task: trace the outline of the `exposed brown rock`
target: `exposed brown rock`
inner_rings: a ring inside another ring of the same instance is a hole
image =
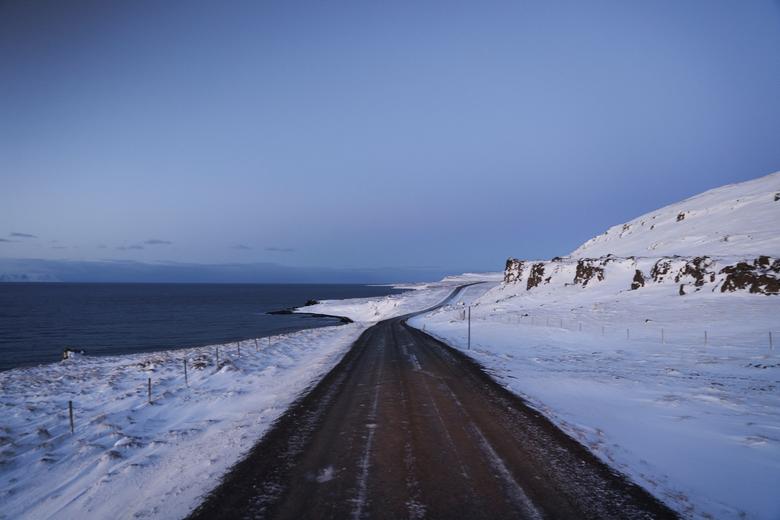
[[[527,290],[540,285],[543,280],[544,272],[544,263],[536,263],[532,265],[530,274],[529,275],[527,283]]]
[[[522,277],[525,262],[514,258],[509,258],[506,262],[504,274],[504,283],[514,283],[520,280]]]
[[[604,270],[602,266],[609,262],[611,255],[607,255],[607,258],[603,259],[600,263],[601,266],[595,264],[599,261],[595,259],[580,259],[577,264],[574,281],[575,284],[582,284],[583,287],[587,286],[588,282],[595,278],[599,281],[604,280]]]
[[[653,267],[650,274],[652,278],[655,282],[662,282],[665,276],[670,273],[671,267],[671,263],[670,259],[666,258],[662,258],[657,261]]]
[[[708,275],[714,274],[706,269],[712,265],[712,260],[706,256],[701,257],[696,257],[691,260],[687,261],[683,268],[679,271],[675,277],[675,282],[679,282],[685,276],[690,276],[695,279],[694,286],[699,287],[703,286],[705,282],[705,277],[709,277]],[[711,280],[715,278],[712,276]]]
[[[730,292],[747,289],[751,293],[771,295],[780,294],[780,280],[777,276],[780,272],[780,259],[774,260],[764,255],[754,260],[752,265],[746,262],[740,262],[735,265],[724,267],[719,273],[727,275],[721,287],[721,292]]]
[[[641,288],[639,287],[644,287],[645,283],[645,279],[643,275],[642,271],[637,269],[635,272],[631,286],[631,290],[635,290]]]

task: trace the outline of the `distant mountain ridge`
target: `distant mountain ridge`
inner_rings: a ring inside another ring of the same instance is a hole
[[[328,283],[387,283],[427,281],[445,276],[447,272],[438,268],[396,268],[380,266],[365,268],[340,268],[296,267],[270,263],[220,264],[170,263],[149,263],[129,261],[85,261],[0,258],[0,282],[74,282],[107,283]]]

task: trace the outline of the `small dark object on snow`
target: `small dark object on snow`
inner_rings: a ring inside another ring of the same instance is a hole
[[[73,349],[69,347],[66,347],[63,351],[62,356],[62,360],[66,360],[71,358],[75,354],[81,355],[85,355],[86,354],[84,350],[79,350]]]
[[[631,290],[635,290],[645,286],[645,280],[641,270],[635,270],[635,274],[633,278],[633,281],[631,285]]]

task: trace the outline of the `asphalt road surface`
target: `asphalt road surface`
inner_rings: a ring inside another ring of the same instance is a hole
[[[582,519],[637,518],[676,518],[675,514],[637,485],[610,469],[542,416],[492,380],[477,364],[453,349],[406,324],[408,315],[380,322],[365,331],[342,360],[314,389],[295,403],[266,434],[243,461],[236,465],[191,517],[195,519],[242,518],[451,518],[455,519],[548,518]],[[459,288],[448,299],[456,298]]]

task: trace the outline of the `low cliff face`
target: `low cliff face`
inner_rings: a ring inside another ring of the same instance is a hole
[[[507,260],[503,283],[525,285],[527,292],[542,286],[578,286],[584,288],[592,287],[597,284],[607,283],[619,290],[639,290],[660,285],[673,287],[679,296],[703,290],[722,293],[744,291],[755,294],[780,295],[780,259],[767,256],[762,256],[749,260],[736,261],[706,256],[700,256],[689,258],[677,256],[654,258],[618,257],[610,255],[599,258],[556,258],[550,261],[534,262],[511,258]]]

